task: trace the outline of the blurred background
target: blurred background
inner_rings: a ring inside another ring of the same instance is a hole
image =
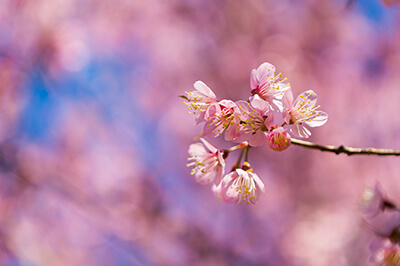
[[[202,80],[214,90],[219,99],[247,99],[250,93],[249,79],[251,70],[264,62],[271,62],[290,82],[295,95],[309,89],[316,91],[323,110],[330,115],[327,125],[313,129],[310,140],[316,143],[360,147],[400,148],[400,10],[396,0],[321,1],[317,0],[292,1],[256,0],[243,1],[185,0],[158,1],[118,0],[1,0],[0,5],[0,266],[97,265],[366,265],[369,257],[368,246],[375,235],[363,226],[359,207],[360,193],[365,186],[378,182],[394,202],[400,203],[400,158],[390,157],[336,155],[294,146],[281,153],[272,151],[266,146],[250,151],[250,163],[267,188],[255,205],[231,205],[219,202],[213,197],[210,187],[197,184],[186,166],[187,148],[201,131],[178,96],[191,89],[195,80]],[[211,143],[222,149],[232,146],[221,139],[210,139]]]

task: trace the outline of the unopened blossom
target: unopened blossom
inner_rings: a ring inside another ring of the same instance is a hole
[[[275,126],[273,130],[268,133],[267,138],[268,144],[271,149],[277,151],[282,151],[286,149],[290,146],[291,142],[291,137],[283,127],[279,127]]]
[[[188,100],[184,103],[188,108],[190,113],[196,114],[196,124],[206,121],[204,119],[205,113],[211,104],[217,102],[216,96],[212,90],[204,83],[201,81],[195,81],[194,86],[195,90],[189,92],[185,91],[186,96],[180,96]]]
[[[278,111],[282,111],[282,105],[281,101],[285,91],[290,88],[290,85],[283,82],[287,79],[281,79],[281,73],[275,76],[275,66],[266,62],[262,64],[256,69],[253,69],[250,76],[250,81],[251,93],[259,95],[262,99],[266,101],[271,105],[273,110]]]
[[[242,101],[238,101],[237,104],[241,112],[240,117],[241,125],[243,129],[239,132],[247,135],[247,139],[250,146],[259,146],[263,145],[266,141],[266,133],[272,125],[273,121],[273,114],[270,106],[267,102],[263,100],[257,95],[253,96],[249,102]]]
[[[200,138],[202,143],[191,144],[188,151],[190,156],[188,160],[193,162],[187,164],[188,167],[194,167],[191,172],[191,175],[194,175],[197,182],[201,184],[207,184],[215,180],[219,181],[222,177],[224,173],[225,163],[223,156],[223,151],[218,150],[217,148],[202,138]]]
[[[261,191],[265,191],[264,185],[258,175],[252,172],[252,169],[245,170],[241,169],[235,169],[224,177],[221,182],[220,191],[216,190],[222,197],[224,201],[229,203],[238,202],[239,205],[243,202],[252,203],[254,204],[257,200]]]
[[[245,136],[241,132],[243,131],[243,127],[240,123],[239,114],[240,116],[239,108],[236,103],[230,100],[222,100],[217,103],[212,103],[205,113],[205,120],[204,131],[207,136],[214,137],[220,136],[226,129],[225,136],[225,140],[230,141],[241,142],[245,140]]]
[[[298,96],[293,103],[293,94],[290,89],[285,92],[282,100],[284,109],[284,117],[285,121],[288,125],[292,125],[291,132],[297,136],[307,138],[312,134],[304,125],[305,124],[311,127],[316,127],[324,125],[327,122],[328,116],[325,112],[316,109],[320,108],[320,105],[316,106],[317,99],[317,95],[311,90],[306,91],[302,93]]]

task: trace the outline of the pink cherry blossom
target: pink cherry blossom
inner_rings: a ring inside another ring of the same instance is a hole
[[[278,151],[282,151],[286,149],[290,146],[291,142],[291,138],[290,136],[283,127],[275,127],[272,131],[268,133],[267,137],[269,146],[272,150]]]
[[[239,117],[240,113],[239,109],[236,103],[230,100],[222,100],[217,103],[212,103],[205,113],[206,122],[204,126],[204,131],[207,136],[214,137],[221,136],[226,128],[225,137],[225,141],[230,141],[241,142],[245,140],[245,136],[242,135],[243,129]]]
[[[252,172],[252,170],[250,169],[246,171],[241,169],[235,169],[235,170],[226,175],[222,180],[220,185],[215,187],[214,193],[218,195],[222,195],[222,199],[226,202],[230,203],[237,202],[241,205],[241,202],[253,203],[254,204],[257,200],[261,191],[265,191],[264,185],[258,175]]]
[[[194,175],[197,182],[201,184],[207,184],[215,180],[219,181],[223,175],[225,166],[225,161],[223,157],[223,152],[219,150],[214,146],[201,137],[200,139],[202,143],[191,144],[188,151],[191,156],[187,159],[192,162],[187,164],[188,167],[194,167],[191,172],[191,175]]]
[[[293,94],[290,89],[285,92],[282,100],[284,109],[284,117],[285,121],[288,125],[292,125],[291,132],[297,136],[307,138],[312,134],[307,128],[302,125],[305,124],[311,127],[316,127],[324,125],[327,122],[328,116],[325,112],[317,110],[321,106],[316,106],[317,99],[317,95],[311,90],[301,93],[293,103]]]
[[[250,146],[259,146],[263,145],[266,141],[266,133],[272,125],[273,121],[273,113],[271,112],[271,108],[269,104],[257,95],[251,98],[250,103],[243,101],[238,101],[237,104],[241,112],[240,118],[243,129],[240,133],[248,134],[247,138]]]
[[[275,66],[266,62],[262,64],[256,69],[253,69],[250,76],[250,85],[252,94],[256,94],[266,101],[271,105],[273,110],[278,111],[282,111],[282,105],[281,101],[285,91],[290,88],[290,85],[282,82],[287,79],[281,80],[281,73],[275,76]]]
[[[214,93],[206,84],[201,81],[196,81],[194,84],[195,91],[185,92],[186,96],[183,96],[189,101],[183,103],[189,108],[189,113],[193,112],[193,114],[197,114],[196,119],[196,125],[200,123],[205,121],[204,118],[205,113],[211,104],[217,102],[216,97]]]

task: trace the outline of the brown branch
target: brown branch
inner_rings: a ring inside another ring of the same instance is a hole
[[[348,155],[348,156],[355,155],[369,155],[390,156],[400,156],[400,150],[387,149],[367,148],[358,148],[346,147],[342,145],[341,146],[321,145],[306,141],[296,139],[292,138],[291,141],[292,144],[322,151],[332,152],[336,154],[344,153]]]

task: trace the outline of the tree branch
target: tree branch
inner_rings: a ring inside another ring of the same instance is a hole
[[[385,149],[369,148],[361,149],[363,148],[358,148],[346,147],[342,145],[340,146],[323,145],[315,144],[311,142],[300,140],[292,138],[291,141],[292,144],[322,151],[332,152],[336,154],[344,153],[348,155],[348,156],[355,155],[368,155],[391,156],[400,156],[400,150]]]

